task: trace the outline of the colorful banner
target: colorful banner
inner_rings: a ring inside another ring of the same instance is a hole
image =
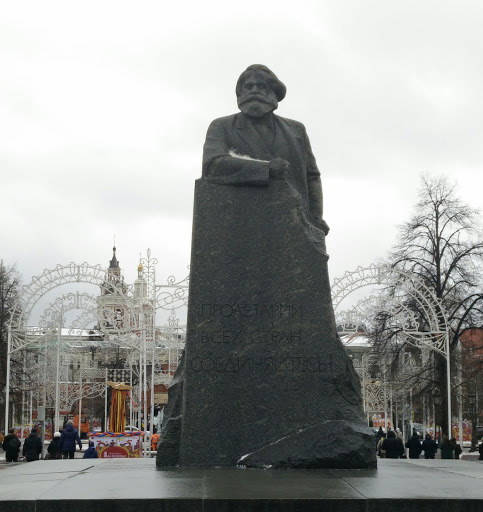
[[[114,434],[116,433],[103,432],[105,433],[89,433],[89,440],[93,441],[99,458],[137,458],[141,457],[142,451],[142,442],[144,438],[144,432],[128,433]]]
[[[52,423],[49,421],[45,423],[46,432],[45,430],[45,440],[52,440]],[[23,437],[24,439],[30,435],[31,425],[23,425]],[[42,423],[35,420],[34,425],[38,432],[38,436],[41,437],[42,429]],[[17,430],[17,437],[21,438],[22,425],[18,424],[12,426]]]
[[[463,419],[462,423],[463,429],[463,442],[471,442],[472,434],[472,425],[471,420]],[[442,437],[442,429],[440,426],[436,426],[436,434],[434,431],[434,427],[431,423],[431,425],[425,427],[425,434],[429,433],[433,439],[438,440]],[[460,441],[459,432],[459,419],[453,416],[452,429],[452,437],[456,438],[459,443],[459,439]]]
[[[129,394],[129,391],[125,390],[116,389],[112,388],[112,397],[109,420],[109,428],[115,432],[122,432],[125,430],[126,422],[126,416],[125,412],[126,406],[126,398]]]
[[[376,428],[382,427],[384,429],[386,428],[385,419],[383,414],[374,414],[371,418],[373,427]],[[392,429],[392,425],[389,417],[387,420],[387,425],[388,429]]]
[[[464,419],[462,420],[463,434],[463,442],[467,441],[470,442],[472,438],[472,425],[471,420]],[[459,441],[460,437],[459,430],[460,423],[458,418],[453,417],[452,426],[452,437],[455,437]]]

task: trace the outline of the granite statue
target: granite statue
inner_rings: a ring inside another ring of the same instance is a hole
[[[202,177],[196,181],[193,226],[187,338],[184,354],[170,387],[157,453],[157,466],[281,468],[372,468],[377,464],[373,436],[364,421],[359,380],[337,334],[330,292],[325,238],[330,229],[324,220],[321,179],[305,128],[301,123],[273,114],[286,95],[286,87],[267,66],[251,65],[242,73],[235,87],[240,113],[214,120],[208,129],[204,147]]]
[[[327,234],[328,228],[322,219],[322,193],[320,176],[305,128],[301,123],[272,114],[286,95],[286,86],[264,65],[251,65],[243,72],[235,86],[240,113],[218,119],[212,122],[208,130],[203,155],[203,176],[208,182],[235,185],[249,185],[268,186],[271,179],[284,179],[291,183],[309,209],[314,223],[321,224]]]

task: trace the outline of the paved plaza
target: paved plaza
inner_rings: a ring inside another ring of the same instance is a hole
[[[155,459],[110,459],[82,460],[77,459],[68,461],[44,461],[0,465],[0,510],[9,512],[70,511],[151,511],[291,511],[339,510],[356,511],[462,511],[483,511],[483,462],[460,460],[378,460],[378,470],[276,470],[210,469],[183,469],[155,470]]]

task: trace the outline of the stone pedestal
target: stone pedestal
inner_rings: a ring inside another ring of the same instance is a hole
[[[314,224],[293,186],[282,180],[272,180],[267,187],[217,185],[198,179],[195,193],[187,340],[184,358],[171,387],[158,451],[157,466],[229,466],[303,468],[366,468],[376,466],[374,437],[365,424],[362,410],[359,380],[337,335],[331,299],[324,232]]]

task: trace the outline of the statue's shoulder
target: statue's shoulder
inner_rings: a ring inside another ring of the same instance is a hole
[[[237,122],[239,115],[240,114],[234,114],[226,116],[214,119],[210,124],[210,128],[215,127],[228,127],[232,126]]]
[[[276,117],[277,121],[286,126],[294,130],[300,134],[302,137],[306,131],[305,126],[301,122],[287,118],[278,115],[274,116]]]

